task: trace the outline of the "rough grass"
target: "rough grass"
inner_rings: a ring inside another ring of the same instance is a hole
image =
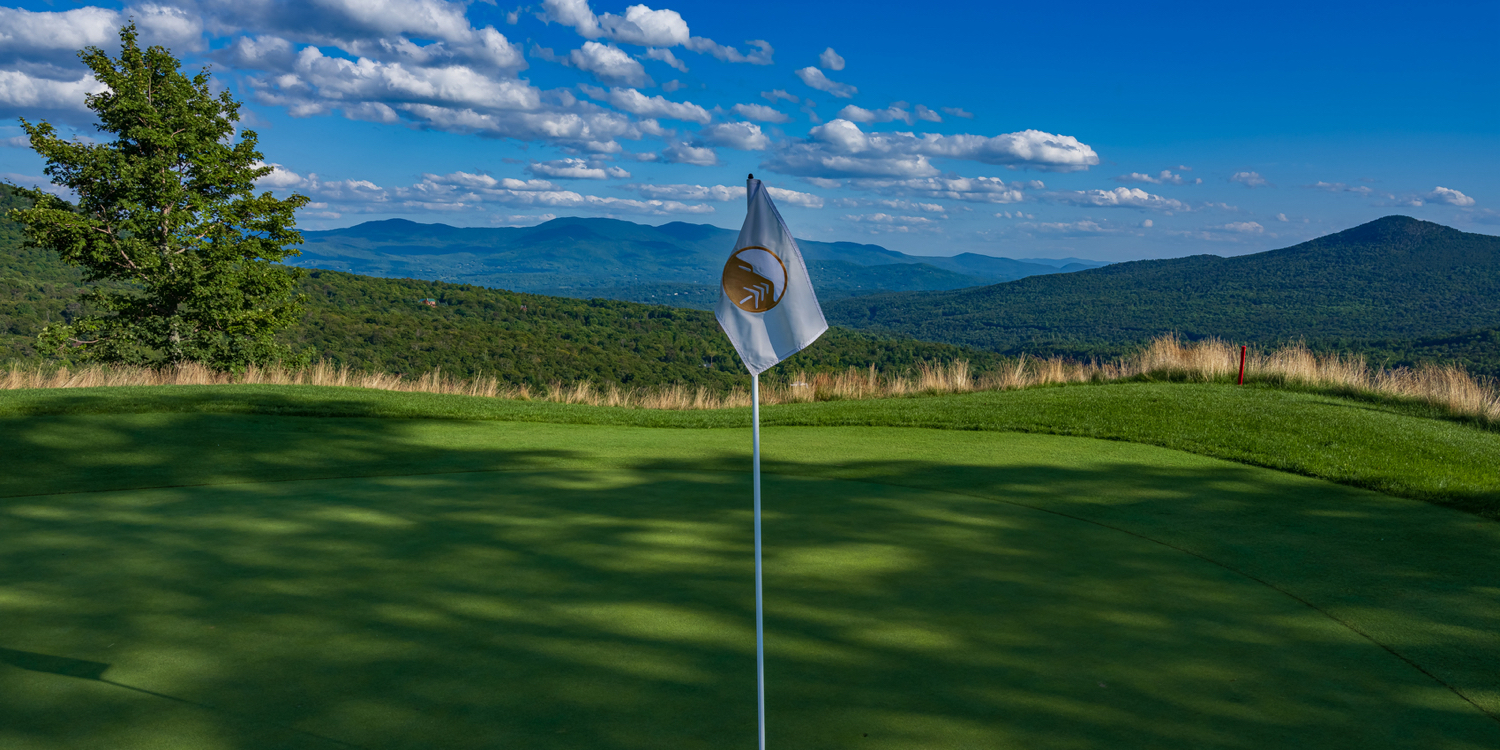
[[[775,404],[1021,389],[1048,385],[1166,379],[1194,382],[1233,382],[1239,378],[1240,349],[1215,339],[1188,343],[1166,335],[1130,357],[1107,363],[1021,357],[1000,370],[972,373],[968,362],[924,363],[910,371],[890,372],[852,368],[842,373],[795,373],[789,381],[768,380],[762,387],[762,402]],[[355,371],[320,363],[303,370],[253,367],[232,376],[194,364],[168,369],[93,366],[75,370],[14,366],[0,374],[0,390],[155,385],[293,385],[348,386],[400,392],[418,392],[600,406],[677,410],[738,408],[750,405],[749,392],[741,390],[725,393],[681,386],[637,390],[590,382],[554,384],[542,391],[504,385],[492,376],[461,380],[434,371],[415,378]],[[1452,415],[1500,423],[1500,390],[1454,365],[1427,365],[1417,368],[1374,368],[1361,358],[1342,354],[1317,354],[1300,345],[1268,351],[1250,350],[1245,359],[1246,383],[1270,383],[1287,387],[1407,400],[1438,406]]]

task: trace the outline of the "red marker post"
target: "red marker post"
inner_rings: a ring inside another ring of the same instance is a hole
[[[1242,344],[1242,347],[1238,385],[1243,385],[1244,381],[1245,366],[1247,346]]]

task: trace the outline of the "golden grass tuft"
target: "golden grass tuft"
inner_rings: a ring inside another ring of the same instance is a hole
[[[503,385],[495,377],[453,378],[437,370],[415,377],[358,371],[321,362],[306,368],[252,367],[237,377],[192,364],[169,368],[88,366],[76,369],[13,366],[0,372],[0,390],[112,386],[257,384],[339,386],[631,408],[679,410],[746,407],[751,397],[744,388],[725,393],[681,385],[630,389],[584,382],[567,385],[557,382],[536,393],[530,387]],[[762,402],[768,404],[865,399],[1015,389],[1073,383],[1117,381],[1134,378],[1171,379],[1204,382],[1235,380],[1239,371],[1240,347],[1214,339],[1186,343],[1176,336],[1162,336],[1130,356],[1106,363],[1023,356],[996,370],[975,374],[967,361],[923,363],[903,372],[880,372],[873,368],[851,368],[841,373],[797,373],[790,381],[762,383]],[[1440,406],[1455,414],[1500,423],[1500,395],[1492,383],[1480,382],[1457,365],[1425,365],[1415,368],[1373,368],[1357,355],[1315,353],[1300,344],[1268,351],[1250,350],[1246,359],[1246,380],[1285,384],[1415,400]]]

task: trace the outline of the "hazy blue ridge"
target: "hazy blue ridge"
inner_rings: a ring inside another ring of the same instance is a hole
[[[615,219],[559,218],[531,228],[464,228],[396,219],[364,223],[351,228],[303,233],[306,243],[296,265],[384,277],[430,279],[581,298],[600,297],[707,309],[715,296],[721,268],[738,233],[717,227],[676,222],[654,227]],[[969,253],[950,257],[908,255],[870,244],[798,240],[816,288],[827,300],[884,291],[948,290],[1104,265],[1096,261],[1021,261]],[[691,293],[661,293],[655,286],[692,284]]]

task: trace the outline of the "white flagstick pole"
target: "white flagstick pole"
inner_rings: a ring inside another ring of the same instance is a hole
[[[760,444],[758,374],[752,376],[753,456],[754,517],[754,545],[755,567],[757,677],[759,749],[765,750],[765,703],[764,680],[764,655],[762,605],[761,505]]]

